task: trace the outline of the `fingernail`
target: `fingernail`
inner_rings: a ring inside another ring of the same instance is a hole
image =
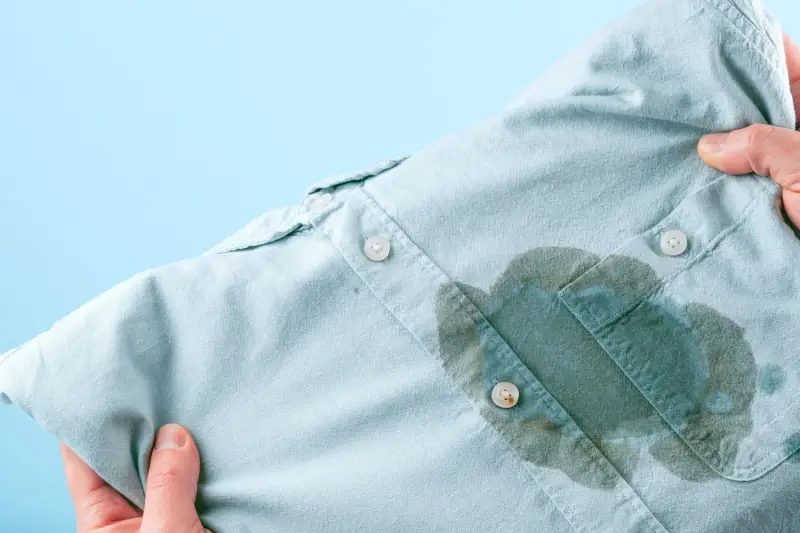
[[[725,144],[730,134],[728,133],[723,133],[719,134],[710,134],[702,137],[698,145],[700,150],[708,154],[713,154],[721,152],[724,150]]]
[[[159,431],[156,440],[155,450],[181,449],[186,443],[186,434],[181,426],[174,424],[164,425]]]

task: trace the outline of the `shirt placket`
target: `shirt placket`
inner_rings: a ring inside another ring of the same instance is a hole
[[[542,385],[480,312],[449,277],[415,244],[362,187],[333,192],[324,202],[317,202],[312,194],[300,208],[300,212],[312,226],[324,234],[370,290],[428,353],[437,358],[456,387],[465,394],[475,408],[516,454],[532,478],[548,495],[559,510],[575,529],[582,532],[649,533],[666,531],[638,496],[588,438],[556,400]],[[448,332],[461,331],[455,349],[442,350],[443,343],[452,342],[452,334],[445,338],[439,334],[442,315],[449,320]]]

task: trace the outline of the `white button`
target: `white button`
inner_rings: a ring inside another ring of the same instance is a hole
[[[366,239],[364,246],[364,252],[367,258],[373,261],[383,261],[388,257],[390,250],[390,243],[385,237],[379,236],[374,236]]]
[[[492,400],[498,407],[509,408],[517,404],[519,393],[518,388],[513,383],[507,382],[500,382],[495,385],[492,392]]]
[[[323,193],[313,199],[310,204],[310,209],[315,212],[317,212],[321,210],[329,204],[332,200],[332,194],[328,193]]]
[[[677,256],[682,254],[686,251],[688,244],[687,236],[682,231],[676,230],[665,231],[661,236],[660,243],[662,252],[667,255],[672,256]]]

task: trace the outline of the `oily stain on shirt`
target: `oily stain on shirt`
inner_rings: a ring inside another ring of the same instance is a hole
[[[679,437],[558,297],[558,291],[601,260],[597,255],[575,248],[546,247],[534,249],[513,259],[488,292],[456,281],[440,287],[437,300],[437,320],[444,368],[481,408],[481,412],[524,459],[536,465],[559,469],[572,479],[589,487],[612,489],[617,482],[594,461],[579,460],[587,455],[584,440],[566,430],[563,412],[546,400],[547,394],[527,384],[523,374],[529,370],[625,478],[633,474],[644,452],[680,478],[700,483],[718,477]],[[704,445],[727,454],[723,461],[734,458],[740,441],[754,429],[750,409],[758,388],[768,395],[780,389],[785,379],[785,371],[778,366],[757,367],[751,347],[737,324],[706,305],[695,303],[683,306],[662,298],[643,301],[624,327],[629,340],[637,345],[636,353],[647,357],[636,364],[647,365],[655,362],[666,391],[677,387],[693,403],[682,419],[684,428],[705,434]],[[659,281],[651,267],[633,258],[615,256],[615,269],[638,286]],[[496,408],[491,399],[492,387],[500,381],[514,382],[521,390],[519,403],[511,409]],[[454,288],[459,290],[479,309],[492,327],[482,326],[456,303]],[[623,286],[615,283],[609,297],[630,298]],[[514,352],[508,353],[497,333]],[[651,383],[652,390],[659,392],[660,383]]]

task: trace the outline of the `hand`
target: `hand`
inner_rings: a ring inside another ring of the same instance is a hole
[[[787,215],[796,228],[800,228],[800,132],[771,126],[758,124],[728,133],[707,135],[703,137],[698,145],[698,151],[703,160],[711,166],[729,174],[737,175],[755,172],[760,175],[772,177],[782,188],[783,205]],[[791,88],[796,112],[800,117],[800,49],[784,34],[784,41]]]
[[[69,490],[72,496],[77,518],[77,533],[210,533],[200,522],[195,506],[195,502],[200,465],[199,453],[190,433],[179,425],[166,425],[159,431],[150,464],[147,480],[145,508],[143,512],[132,505],[120,494],[103,481],[95,472],[64,444],[60,446]]]

